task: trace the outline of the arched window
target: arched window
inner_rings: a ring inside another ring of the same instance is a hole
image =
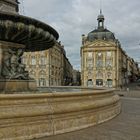
[[[88,87],[93,87],[93,83],[92,79],[88,79],[87,84]]]

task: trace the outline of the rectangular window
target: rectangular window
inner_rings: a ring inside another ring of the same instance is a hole
[[[101,60],[97,60],[96,63],[96,67],[99,68],[103,67],[103,61]]]
[[[103,66],[103,53],[101,52],[97,52],[96,55],[96,66],[97,70],[98,68],[102,68]]]
[[[87,68],[93,68],[93,60],[91,59],[87,59]]]

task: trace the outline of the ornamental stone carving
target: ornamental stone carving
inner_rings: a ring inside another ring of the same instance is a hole
[[[10,48],[9,49],[5,49],[3,53],[4,55],[3,54],[2,66],[3,68],[1,74],[2,72],[2,77],[6,79],[23,79],[25,80],[30,79],[29,76],[28,72],[26,71],[25,70],[25,66],[26,65],[22,64],[21,58],[22,60],[23,51],[24,53],[23,49],[19,48],[21,49]]]

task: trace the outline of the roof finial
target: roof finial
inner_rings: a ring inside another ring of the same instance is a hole
[[[98,29],[101,28],[99,29],[104,29],[104,19],[105,19],[103,14],[102,13],[102,2],[101,4],[102,0],[100,0],[100,13],[97,18],[98,22]]]
[[[102,9],[100,9],[100,16],[102,13]]]
[[[100,14],[102,14],[102,0],[100,0]]]

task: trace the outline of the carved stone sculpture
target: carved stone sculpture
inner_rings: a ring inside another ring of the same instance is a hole
[[[11,80],[9,79],[22,79],[26,80],[30,79],[29,76],[28,72],[26,71],[25,70],[25,66],[26,65],[22,64],[21,58],[22,60],[23,51],[24,53],[23,49],[8,49],[4,51],[3,64],[2,74],[3,78]]]

